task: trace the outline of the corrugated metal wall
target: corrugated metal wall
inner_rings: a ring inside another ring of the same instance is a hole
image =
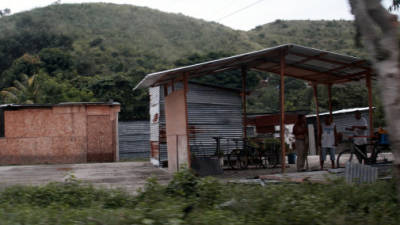
[[[145,120],[146,121],[129,121],[125,122],[120,120],[118,127],[119,135],[119,151],[120,159],[132,158],[135,159],[141,158],[141,159],[150,157],[150,141],[149,143],[150,135],[150,128],[149,121]]]
[[[356,111],[352,111],[350,112],[333,114],[333,122],[336,124],[337,132],[342,133],[343,137],[343,142],[339,143],[339,144],[336,148],[336,154],[337,154],[346,148],[348,148],[348,142],[345,141],[347,141],[349,136],[353,136],[353,132],[351,131],[347,131],[346,129],[347,127],[351,127],[354,123],[355,119],[356,120],[354,115]],[[314,129],[314,140],[312,141],[310,139],[310,143],[313,142],[316,143],[317,137],[317,127],[316,116],[309,116],[311,117],[307,117],[307,122],[308,124],[312,124]],[[361,116],[366,119],[368,126],[369,126],[368,114],[368,110],[358,110],[361,112]],[[311,155],[316,154],[316,152],[315,145],[310,145],[310,153]],[[330,115],[328,114],[323,114],[325,115],[320,115],[320,120],[322,125],[325,121],[325,118]]]
[[[350,131],[347,131],[346,128],[352,126],[356,120],[354,116],[355,112],[348,112],[350,113],[333,114],[333,121],[336,125],[337,132],[339,132],[343,134],[344,138],[348,136],[352,136],[354,132]],[[364,111],[360,111],[361,115],[367,121],[368,127],[369,125],[369,121],[368,110]],[[312,123],[314,124],[315,132],[316,134],[316,117],[311,117],[307,118],[308,123]],[[325,120],[325,118],[330,115],[324,115],[320,116],[321,125],[322,124],[323,124]]]
[[[190,139],[189,143],[192,154],[201,155],[214,155],[216,148],[216,143],[213,137],[220,136],[226,138],[242,138],[242,123],[241,100],[240,93],[236,91],[199,84],[189,83],[187,99],[188,103],[188,116]],[[151,140],[156,141],[157,131],[158,129],[158,135],[160,154],[160,162],[167,161],[167,147],[165,137],[165,123],[164,100],[164,95],[160,87],[150,88],[151,101],[151,108],[155,108],[149,113],[152,121],[158,109],[159,115],[158,122],[151,122]],[[224,150],[235,148],[235,143],[230,142],[228,147],[225,140],[220,147]],[[175,88],[179,89],[182,88],[182,84],[177,83]],[[158,98],[158,105],[156,101]]]
[[[216,150],[216,143],[213,137],[219,136],[225,138],[242,138],[243,131],[242,128],[242,106],[240,94],[239,92],[230,90],[190,83],[187,99],[188,101],[188,115],[190,139],[190,148],[192,154],[201,155],[214,155]],[[225,139],[221,144],[221,148],[226,151],[235,147],[233,142],[228,147]]]

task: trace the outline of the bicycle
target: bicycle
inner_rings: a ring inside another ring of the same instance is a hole
[[[245,145],[243,142],[242,145],[243,148],[239,148],[239,141],[243,140],[242,139],[234,138],[233,139],[228,139],[228,142],[231,140],[235,142],[235,148],[232,150],[230,152],[227,156],[228,161],[229,165],[232,169],[246,169],[248,166],[248,158],[247,153],[245,149]]]
[[[366,149],[368,149],[368,146],[372,146],[372,151],[368,157],[368,153],[364,153],[359,147],[353,143],[351,145],[350,149],[346,149],[339,153],[338,157],[337,158],[337,168],[344,167],[347,162],[353,162],[357,157],[357,159],[360,164],[363,162],[368,165],[375,164],[377,163],[377,159],[379,154],[380,153],[385,149],[389,149],[390,150],[388,146],[380,146],[375,136],[374,135],[368,144],[366,144]],[[358,138],[363,137],[365,136],[353,136],[353,138]],[[356,156],[355,158],[354,155]]]
[[[247,140],[243,140],[243,148],[238,148],[238,142],[242,139],[233,139],[236,144],[236,148],[231,151],[228,155],[228,160],[229,164],[232,169],[248,169],[249,165],[253,165],[259,168],[275,168],[279,162],[279,154],[276,148],[272,149],[263,149],[263,147],[256,147],[249,145]]]

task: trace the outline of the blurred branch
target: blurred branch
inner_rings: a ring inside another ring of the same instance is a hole
[[[389,11],[394,11],[399,9],[400,5],[400,0],[393,0],[392,3],[393,4],[389,7]]]
[[[400,202],[400,81],[399,56],[399,43],[397,34],[398,28],[397,16],[389,13],[382,5],[380,0],[349,0],[352,9],[352,13],[355,17],[355,23],[357,30],[361,36],[362,40],[370,55],[371,60],[378,76],[378,81],[382,91],[382,98],[389,129],[392,148],[394,156],[394,172],[397,179],[397,188]],[[397,8],[400,4],[400,0],[394,0],[394,4]]]

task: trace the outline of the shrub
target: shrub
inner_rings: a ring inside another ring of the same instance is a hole
[[[303,183],[299,184],[277,184],[264,186],[229,184],[222,183],[213,178],[201,178],[194,176],[188,169],[175,174],[171,182],[166,186],[159,185],[154,178],[150,178],[144,188],[134,196],[122,190],[112,190],[98,189],[71,178],[67,183],[53,183],[40,187],[15,186],[7,188],[0,192],[0,218],[1,224],[106,224],[110,225],[139,224],[205,224],[209,225],[226,224],[400,224],[399,204],[396,197],[395,182],[379,182],[372,184],[348,185],[341,180],[335,180],[328,184]]]

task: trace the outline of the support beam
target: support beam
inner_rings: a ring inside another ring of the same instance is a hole
[[[303,75],[296,75],[285,72],[286,75],[289,76],[295,77],[300,79],[312,81],[318,79],[314,79],[315,77],[317,78],[321,76],[322,75],[330,79],[331,81],[343,79],[344,77],[336,74],[330,73],[322,73],[318,75],[315,75],[313,70],[302,68],[297,66],[287,65],[286,64],[286,68],[287,70],[291,69],[295,69],[299,72],[303,73]],[[256,68],[268,72],[279,73],[279,70],[275,70],[267,68],[258,67]],[[348,79],[351,80],[353,79]]]
[[[323,52],[325,53],[322,53],[315,55],[307,57],[306,57],[303,59],[295,62],[288,65],[285,66],[293,66],[305,63],[308,61],[312,60],[317,59],[328,54],[329,53]],[[265,69],[270,70],[275,70],[279,69],[279,65],[275,65],[273,66]]]
[[[242,117],[243,125],[243,136],[246,140],[247,136],[247,128],[246,130],[247,124],[247,107],[246,100],[247,90],[246,92],[247,86],[247,69],[244,65],[241,69],[242,81],[242,94],[241,92],[242,97],[242,101],[243,113]]]
[[[318,99],[317,84],[315,83],[311,86],[313,86],[314,100],[315,100],[316,108],[317,127],[317,142],[316,140],[317,146],[316,144],[317,150],[317,154],[320,155],[320,146],[321,130],[321,126],[319,114],[319,106]],[[321,155],[320,157],[320,162],[321,160]]]
[[[369,72],[366,76],[366,86],[368,90],[368,96],[369,114],[369,133],[371,137],[374,135],[373,115],[373,106],[372,93],[371,76]]]
[[[328,97],[329,111],[330,119],[333,120],[332,109],[332,84],[328,84],[330,85],[327,85],[328,91]]]
[[[161,87],[163,87],[164,95],[164,97],[168,96],[168,84],[165,84]]]
[[[362,71],[360,72],[344,76],[343,75],[343,79],[336,80],[334,83],[336,84],[345,83],[352,81],[358,81],[364,78],[368,72],[364,71]]]
[[[348,65],[348,63],[342,62],[335,60],[328,59],[324,58],[321,58],[317,59],[317,60],[330,63],[335,64],[344,65]],[[353,67],[362,69],[366,70],[370,70],[370,68],[366,66],[358,65],[353,65]],[[290,53],[297,56],[305,57],[309,56],[308,55],[300,53],[292,53],[294,52]]]
[[[285,137],[285,121],[284,92],[285,88],[284,85],[285,65],[285,54],[281,54],[280,61],[280,112],[281,116],[280,121],[280,129],[281,149],[282,156],[281,159],[281,169],[282,173],[285,173],[286,161],[285,162],[286,158],[285,159],[286,154]]]
[[[321,72],[313,73],[315,74],[311,74],[309,75],[317,76],[322,74],[326,74],[334,72],[340,70],[355,66],[366,62],[366,60],[361,60],[351,63],[331,69]]]
[[[188,164],[188,168],[191,168],[191,158],[190,143],[190,137],[188,119],[188,106],[187,102],[188,86],[188,74],[184,74],[183,77],[184,98],[184,102],[185,104],[184,109],[185,107],[186,121],[186,130],[187,148],[187,155],[188,159],[187,160]]]
[[[175,90],[175,82],[173,79],[170,83],[171,87],[171,92],[174,92]]]
[[[278,75],[280,74],[280,70],[269,70],[261,68],[251,68],[254,70],[262,72],[270,72]],[[292,77],[305,80],[304,77],[298,75],[292,74],[285,72],[286,75]],[[306,80],[314,82],[317,82],[317,80],[313,79],[306,79]]]

